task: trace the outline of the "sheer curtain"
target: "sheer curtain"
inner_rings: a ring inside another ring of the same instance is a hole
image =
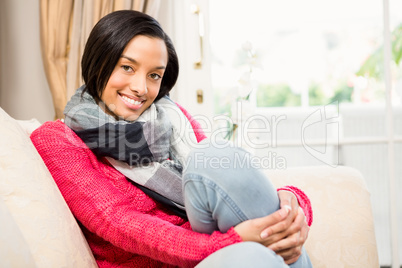
[[[63,118],[63,111],[66,104],[75,91],[82,83],[80,62],[85,43],[92,28],[100,18],[113,11],[127,9],[138,10],[157,18],[161,0],[54,0],[40,0],[40,24],[42,57],[46,75],[51,92],[54,106],[56,119]]]

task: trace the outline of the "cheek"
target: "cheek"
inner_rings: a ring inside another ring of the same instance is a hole
[[[148,97],[153,99],[154,100],[157,96],[159,94],[160,88],[160,84],[154,84],[156,85],[149,86],[148,89]]]
[[[111,88],[119,88],[124,86],[127,82],[127,80],[124,75],[120,74],[118,73],[120,72],[113,72],[108,81],[107,86]]]

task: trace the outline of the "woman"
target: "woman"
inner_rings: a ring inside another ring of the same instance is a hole
[[[85,83],[66,108],[66,125],[59,121],[45,123],[31,135],[31,139],[51,173],[71,210],[79,222],[100,267],[145,267],[176,266],[191,267],[199,263],[199,267],[207,267],[211,264],[224,266],[241,267],[242,263],[252,267],[282,267],[287,263],[294,267],[311,267],[307,254],[302,247],[308,232],[307,222],[311,225],[312,215],[309,201],[303,192],[294,187],[286,187],[278,192],[279,200],[269,183],[263,187],[258,187],[267,180],[255,169],[249,169],[245,172],[232,166],[223,171],[230,171],[236,179],[223,182],[223,189],[243,183],[247,191],[253,188],[243,182],[242,176],[259,177],[259,183],[251,183],[254,187],[263,189],[263,198],[242,208],[244,199],[254,200],[254,194],[235,201],[235,208],[244,212],[256,207],[264,210],[245,216],[235,223],[231,220],[228,227],[221,227],[211,211],[207,212],[210,222],[205,224],[204,210],[205,200],[212,201],[210,188],[201,191],[206,179],[218,169],[198,168],[196,154],[215,156],[222,152],[208,145],[185,153],[168,154],[171,157],[186,155],[186,161],[165,159],[171,173],[180,172],[184,165],[183,181],[186,189],[184,193],[185,215],[181,209],[180,201],[157,192],[149,189],[147,182],[153,178],[148,176],[146,183],[128,180],[123,173],[133,171],[123,163],[133,159],[127,148],[133,149],[144,158],[135,158],[131,164],[140,165],[137,160],[152,157],[144,164],[154,163],[153,158],[166,141],[161,134],[155,143],[149,143],[149,133],[154,133],[166,121],[174,121],[171,116],[179,114],[190,122],[195,141],[199,142],[206,139],[199,126],[183,108],[172,104],[165,97],[174,85],[178,75],[178,60],[173,46],[169,38],[153,18],[135,11],[117,11],[102,18],[94,28],[87,42],[82,61],[83,76]],[[227,212],[229,208],[219,209],[227,200],[217,200],[213,205],[220,217],[222,211]],[[231,148],[230,157],[247,155],[242,149]],[[161,111],[169,110],[157,105],[163,101],[174,113],[166,112],[167,120]],[[148,127],[153,111],[157,111],[156,122]],[[258,203],[266,197],[276,201],[272,204]],[[191,227],[203,233],[203,226],[207,226],[207,234],[192,231]],[[122,128],[124,134],[120,141],[118,133]],[[186,213],[190,218],[192,226],[187,222]],[[164,170],[164,165],[155,170]],[[142,174],[150,171],[144,168]],[[162,152],[160,158],[167,157]]]

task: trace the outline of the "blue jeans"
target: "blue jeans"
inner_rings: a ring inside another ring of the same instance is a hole
[[[262,171],[254,166],[259,161],[243,149],[229,146],[222,149],[204,142],[199,145],[207,147],[194,149],[189,155],[186,161],[187,165],[183,174],[183,185],[184,201],[188,218],[194,231],[209,234],[217,230],[225,232],[231,227],[246,220],[266,216],[278,210],[280,206],[276,189]],[[303,249],[302,256],[289,267],[312,267],[309,257]],[[273,255],[271,250],[259,250],[260,254]],[[247,261],[254,261],[260,259],[249,257]],[[243,245],[238,247],[250,246],[249,242]],[[249,263],[250,267],[253,267],[253,262]]]
[[[271,250],[258,243],[254,242],[243,242],[232,245],[226,247],[217,251],[206,258],[195,267],[198,268],[203,268],[220,267],[224,268],[228,267],[233,268],[246,268],[250,267],[255,268],[283,268],[290,267],[286,265],[281,257]]]

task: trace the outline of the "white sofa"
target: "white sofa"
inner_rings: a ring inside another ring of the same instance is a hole
[[[36,120],[24,121],[14,120],[0,108],[0,267],[96,267],[96,263],[83,235],[73,216],[69,210],[52,178],[30,140],[28,135],[40,124]],[[276,186],[293,184],[304,190],[311,199],[314,213],[314,221],[310,231],[306,248],[315,267],[379,267],[369,193],[361,174],[352,168],[344,167],[335,168],[322,166],[268,171],[270,177]]]

